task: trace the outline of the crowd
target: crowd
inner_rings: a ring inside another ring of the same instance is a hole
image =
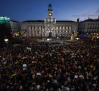
[[[80,43],[72,43],[69,45],[65,45],[53,46],[49,47],[50,44],[48,43],[42,43],[40,44],[35,40],[31,38],[30,39],[26,39],[23,44],[9,48],[10,56],[9,58],[9,54],[7,48],[0,49],[0,91],[99,91],[99,45],[99,41],[98,39],[94,40],[89,39],[91,38],[82,39]],[[28,46],[28,50],[27,48]]]

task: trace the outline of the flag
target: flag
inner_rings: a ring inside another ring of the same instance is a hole
[[[48,27],[49,30],[51,30],[51,27]]]

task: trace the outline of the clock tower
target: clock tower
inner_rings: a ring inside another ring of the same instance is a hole
[[[53,17],[53,13],[52,6],[53,5],[49,4],[48,9],[48,19],[52,19]]]

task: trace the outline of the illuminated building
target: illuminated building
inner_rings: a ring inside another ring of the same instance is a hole
[[[56,18],[53,18],[53,13],[52,6],[53,5],[49,4],[48,9],[48,18],[46,18],[43,20],[29,20],[21,22],[21,30],[23,30],[22,32],[23,34],[26,29],[27,31],[24,35],[24,36],[41,37],[41,36],[44,37],[58,37],[56,36],[63,37],[70,37],[72,34],[73,32],[75,37],[76,36],[77,36],[78,23],[74,21],[62,20],[56,20]]]

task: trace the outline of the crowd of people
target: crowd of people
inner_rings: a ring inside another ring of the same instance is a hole
[[[93,40],[92,40],[89,38],[84,38],[78,43],[72,43],[69,45],[64,45],[50,46],[49,47],[50,43],[38,43],[36,39],[30,38],[28,38],[21,44],[17,46],[12,46],[14,47],[9,48],[9,54],[7,48],[0,49],[0,91],[99,91],[99,39]]]

